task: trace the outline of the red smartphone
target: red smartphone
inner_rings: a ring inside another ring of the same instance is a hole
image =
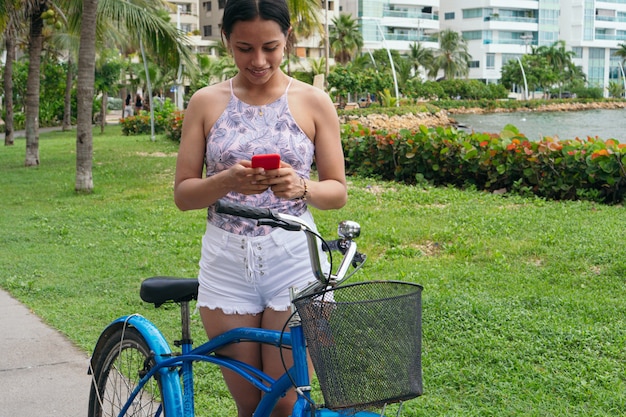
[[[272,170],[280,168],[280,154],[262,154],[260,155],[253,155],[251,160],[252,168],[262,167],[266,170]]]

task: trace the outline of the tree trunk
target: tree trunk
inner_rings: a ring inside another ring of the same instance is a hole
[[[5,33],[6,59],[3,78],[5,101],[5,117],[4,121],[5,125],[5,146],[10,146],[14,145],[14,121],[13,86],[12,82],[13,64],[15,60],[15,43],[14,32],[9,28]]]
[[[45,2],[38,2],[37,6],[32,11],[30,17],[29,50],[29,66],[27,82],[26,101],[26,118],[25,122],[26,148],[25,166],[38,166],[40,162],[39,157],[39,107],[40,85],[40,71],[41,55],[43,47],[43,22],[41,15],[47,8]]]
[[[71,53],[68,56],[67,66],[66,83],[65,95],[64,104],[64,114],[62,126],[62,130],[66,131],[71,129],[71,93],[73,81],[73,61]]]
[[[92,173],[93,142],[92,119],[92,104],[94,93],[96,44],[96,16],[98,0],[84,0],[80,34],[77,80],[77,100],[78,100],[76,153],[76,173],[75,190],[81,192],[92,192],[94,187]]]
[[[106,124],[106,120],[108,101],[108,93],[103,91],[102,96],[101,102],[100,121],[100,132],[104,134],[104,129]]]

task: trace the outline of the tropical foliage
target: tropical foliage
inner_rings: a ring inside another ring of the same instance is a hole
[[[469,133],[451,128],[427,128],[423,125],[417,131],[401,130],[393,133],[373,130],[357,125],[352,124],[343,126],[342,141],[346,158],[346,166],[349,173],[404,182],[411,184],[424,180],[440,185],[451,185],[500,192],[513,192],[553,199],[584,199],[609,203],[621,203],[626,193],[626,145],[612,139],[604,141],[597,138],[562,140],[547,137],[539,141],[530,141],[513,126],[509,125],[499,134]]]
[[[443,72],[444,79],[452,79],[456,77],[465,77],[469,72],[469,64],[471,57],[468,51],[467,43],[462,37],[460,33],[450,29],[446,29],[438,33],[439,48],[433,52],[433,56],[430,68],[429,75],[434,78],[438,76],[439,72]]]
[[[353,57],[360,52],[363,45],[363,39],[359,29],[359,24],[349,15],[343,13],[332,19],[332,25],[329,29],[329,37],[330,47],[334,54],[334,58],[337,63],[344,65],[352,60]]]
[[[585,76],[581,68],[573,63],[574,53],[566,50],[564,41],[557,41],[551,45],[533,48],[531,53],[522,56],[520,61],[510,60],[502,67],[501,83],[508,88],[512,88],[514,84],[519,85],[524,85],[523,75],[525,75],[529,91],[540,89],[548,93],[554,91],[558,97],[565,87],[569,89],[584,87]]]

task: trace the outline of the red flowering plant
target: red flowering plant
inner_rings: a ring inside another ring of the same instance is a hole
[[[184,118],[184,111],[173,111],[168,118],[167,122],[165,125],[165,131],[168,138],[174,141],[180,142],[182,133],[182,126]]]
[[[595,138],[562,140],[548,136],[538,141],[530,141],[512,125],[508,125],[498,134],[466,132],[449,127],[428,128],[422,125],[418,130],[400,130],[396,132],[369,129],[357,124],[343,125],[342,138],[348,173],[412,183],[422,177],[437,185],[471,186],[489,191],[507,191],[529,193],[549,199],[587,199],[610,203],[622,202],[626,186],[626,145],[611,139],[606,141]]]

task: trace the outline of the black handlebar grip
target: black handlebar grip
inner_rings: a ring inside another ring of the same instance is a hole
[[[271,210],[267,208],[258,208],[235,203],[218,200],[215,204],[215,208],[216,212],[238,216],[253,219],[275,219],[275,217]]]

